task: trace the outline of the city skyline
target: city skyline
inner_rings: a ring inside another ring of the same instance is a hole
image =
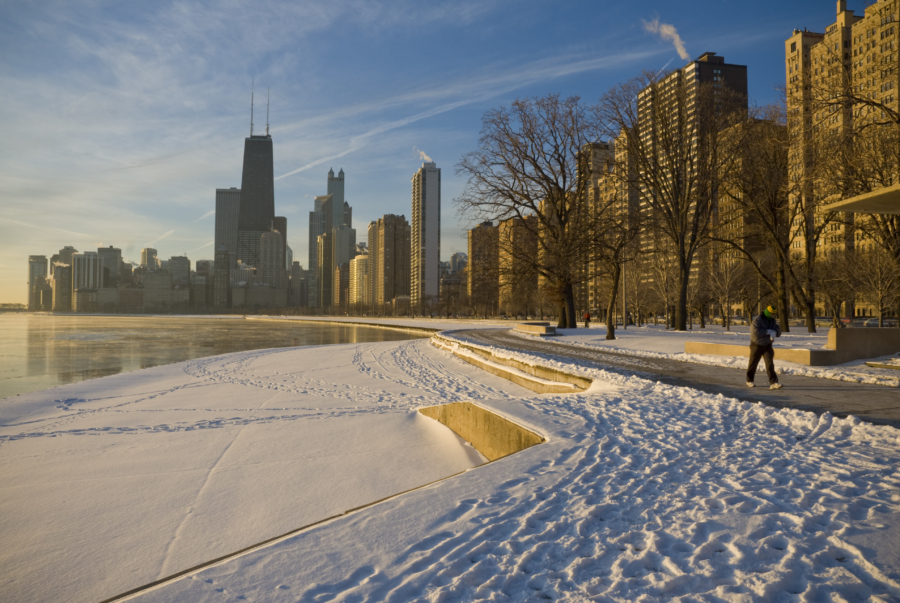
[[[347,198],[360,225],[389,213],[409,215],[409,177],[426,153],[445,167],[441,224],[441,260],[466,249],[465,231],[475,225],[459,221],[452,201],[464,185],[452,167],[476,145],[482,113],[519,97],[558,92],[593,101],[614,84],[644,70],[674,69],[709,50],[748,66],[751,101],[770,102],[778,98],[774,86],[783,85],[783,44],[795,27],[817,26],[809,18],[816,14],[827,26],[829,2],[799,2],[772,16],[746,6],[718,8],[716,25],[659,2],[636,8],[620,6],[600,9],[579,2],[557,8],[528,6],[507,23],[490,17],[509,14],[504,3],[474,3],[390,10],[374,5],[359,15],[339,3],[326,10],[270,4],[240,16],[265,35],[234,40],[220,36],[232,19],[203,4],[115,10],[47,11],[32,5],[9,11],[2,46],[8,59],[0,72],[0,87],[8,110],[0,118],[9,137],[23,142],[2,152],[0,188],[5,210],[0,219],[0,302],[26,303],[22,268],[28,255],[50,255],[67,244],[82,251],[115,245],[126,260],[138,261],[141,248],[156,247],[161,258],[187,254],[192,260],[213,258],[215,190],[240,187],[241,141],[249,133],[251,79],[259,90],[270,87],[276,204],[293,225],[286,243],[295,250],[308,249],[306,218],[328,167],[343,168],[353,175]],[[659,34],[659,23],[675,26],[679,44]],[[417,19],[428,27],[415,34],[404,27]],[[396,41],[384,42],[385,32],[401,32]],[[528,40],[546,30],[538,48]],[[850,8],[862,10],[863,2],[850,2]]]

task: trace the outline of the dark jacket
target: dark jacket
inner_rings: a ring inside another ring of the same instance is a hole
[[[763,313],[754,318],[751,324],[751,345],[754,344],[762,346],[772,345],[773,340],[766,331],[770,330],[774,330],[779,338],[781,335],[781,330],[775,318],[768,318]]]

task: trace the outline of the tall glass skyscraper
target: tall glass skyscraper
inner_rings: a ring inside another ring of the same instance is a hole
[[[238,227],[237,258],[247,265],[258,266],[260,259],[260,237],[271,229],[274,216],[274,185],[272,140],[270,135],[250,135],[245,141]]]

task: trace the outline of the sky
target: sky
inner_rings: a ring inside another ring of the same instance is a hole
[[[463,155],[476,149],[483,113],[521,98],[556,93],[594,103],[610,88],[643,72],[677,68],[711,50],[729,62],[747,65],[751,104],[776,103],[784,77],[784,41],[796,27],[820,32],[835,19],[833,0],[794,0],[776,7],[739,0],[645,1],[563,0],[553,1],[455,0],[451,2],[372,2],[361,0],[220,2],[0,1],[0,303],[26,303],[27,255],[52,255],[68,244],[83,252],[110,245],[121,248],[125,261],[139,261],[142,247],[156,247],[161,259],[185,254],[193,261],[213,258],[215,188],[241,187],[243,139],[249,135],[251,86],[255,89],[254,134],[266,131],[266,93],[270,96],[269,125],[274,144],[275,212],[288,218],[288,242],[296,259],[307,268],[308,215],[316,195],[326,194],[327,170],[343,168],[358,241],[365,242],[367,223],[387,213],[411,215],[411,177],[428,156],[442,169],[441,259],[466,249],[465,231],[473,226],[454,204],[466,184],[455,168]],[[848,6],[860,13],[866,2],[856,0]]]

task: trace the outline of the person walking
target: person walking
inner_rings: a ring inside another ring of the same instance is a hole
[[[583,319],[585,323],[585,328],[588,329],[590,328],[590,323],[591,317],[589,312],[586,312],[583,317]]]
[[[783,386],[778,382],[773,360],[774,358],[773,339],[781,336],[781,329],[775,318],[776,312],[771,305],[765,308],[762,313],[753,319],[750,330],[751,336],[750,355],[747,373],[747,387],[754,387],[754,378],[760,359],[764,359],[766,369],[771,389],[779,389]]]

